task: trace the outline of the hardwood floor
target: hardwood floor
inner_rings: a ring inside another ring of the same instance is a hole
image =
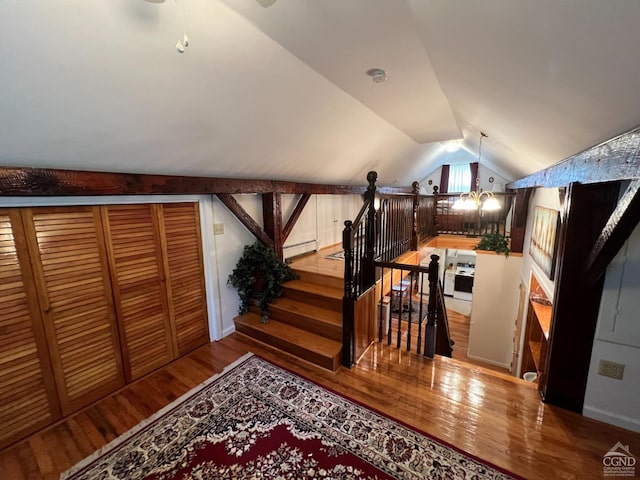
[[[449,325],[451,338],[455,341],[452,357],[453,358],[477,367],[481,367],[487,369],[497,372],[509,375],[508,369],[492,365],[467,357],[469,339],[470,323],[470,317],[448,309],[447,314]]]
[[[375,343],[356,367],[332,373],[234,333],[220,341],[206,345],[60,422],[0,452],[0,479],[57,479],[59,474],[209,377],[246,352],[251,351],[314,381],[368,405],[474,455],[527,478],[552,479],[569,479],[602,478],[602,456],[618,441],[628,446],[636,456],[640,451],[640,435],[587,419],[577,414],[542,404],[533,385],[520,380],[474,368],[452,359],[440,358],[433,360]]]

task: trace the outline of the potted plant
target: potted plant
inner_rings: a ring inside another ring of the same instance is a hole
[[[242,255],[238,261],[235,268],[229,277],[227,283],[237,289],[240,300],[239,314],[245,314],[252,303],[259,307],[263,321],[268,318],[267,305],[282,293],[282,284],[297,277],[286,264],[277,257],[274,250],[259,242],[250,245],[246,245]]]
[[[483,236],[480,241],[473,249],[478,250],[494,251],[497,253],[504,253],[507,258],[510,252],[509,243],[509,238],[496,232],[492,233],[488,233]]]

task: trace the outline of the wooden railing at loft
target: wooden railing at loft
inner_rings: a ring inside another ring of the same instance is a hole
[[[506,220],[514,199],[515,193],[493,193],[501,208],[492,212],[479,209],[470,211],[453,209],[454,202],[459,198],[461,194],[438,194],[436,186],[434,190],[435,206],[436,229],[439,234],[451,234],[473,236],[480,236],[489,233],[495,233],[506,234]]]
[[[380,278],[378,291],[377,332],[378,341],[382,343],[386,337],[387,345],[391,345],[395,335],[396,348],[402,348],[403,338],[406,345],[406,350],[411,351],[415,348],[416,353],[432,358],[435,354],[451,357],[453,342],[450,337],[442,286],[438,276],[438,255],[432,255],[429,267],[383,262],[375,262],[375,266],[380,269]],[[414,342],[414,331],[416,336]]]
[[[369,328],[368,318],[376,315],[376,297],[374,288],[378,276],[376,272],[376,261],[389,262],[411,249],[417,250],[419,242],[434,233],[435,197],[420,197],[418,183],[414,182],[412,191],[402,195],[378,195],[376,186],[377,172],[369,172],[367,176],[368,185],[363,206],[354,221],[346,220],[343,235],[343,245],[345,256],[343,310],[343,364],[350,367],[374,338],[373,328]]]

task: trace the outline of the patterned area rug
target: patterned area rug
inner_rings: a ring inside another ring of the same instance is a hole
[[[327,254],[325,258],[330,259],[340,260],[344,260],[345,256],[345,254],[344,250],[341,250],[328,255]]]
[[[189,393],[63,474],[62,479],[192,480],[201,479],[303,479],[345,480],[420,479],[507,479],[512,477],[398,423],[250,354]]]

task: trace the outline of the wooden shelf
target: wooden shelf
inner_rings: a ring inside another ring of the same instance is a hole
[[[537,371],[540,372],[541,368],[540,362],[541,362],[540,354],[542,349],[542,343],[533,341],[529,340],[529,348]]]
[[[529,300],[535,313],[538,322],[544,335],[546,340],[548,341],[551,322],[552,314],[552,306],[549,306],[541,304],[532,300]]]
[[[548,348],[549,337],[551,326],[553,310],[553,306],[533,301],[530,295],[529,299],[526,330],[525,337],[526,341],[522,366],[523,371],[535,371],[538,375],[538,379],[543,378]],[[541,291],[539,283],[533,273],[531,276],[530,291],[535,292],[537,296],[541,295]],[[543,292],[543,301],[548,301]],[[539,381],[539,388],[542,386]]]

